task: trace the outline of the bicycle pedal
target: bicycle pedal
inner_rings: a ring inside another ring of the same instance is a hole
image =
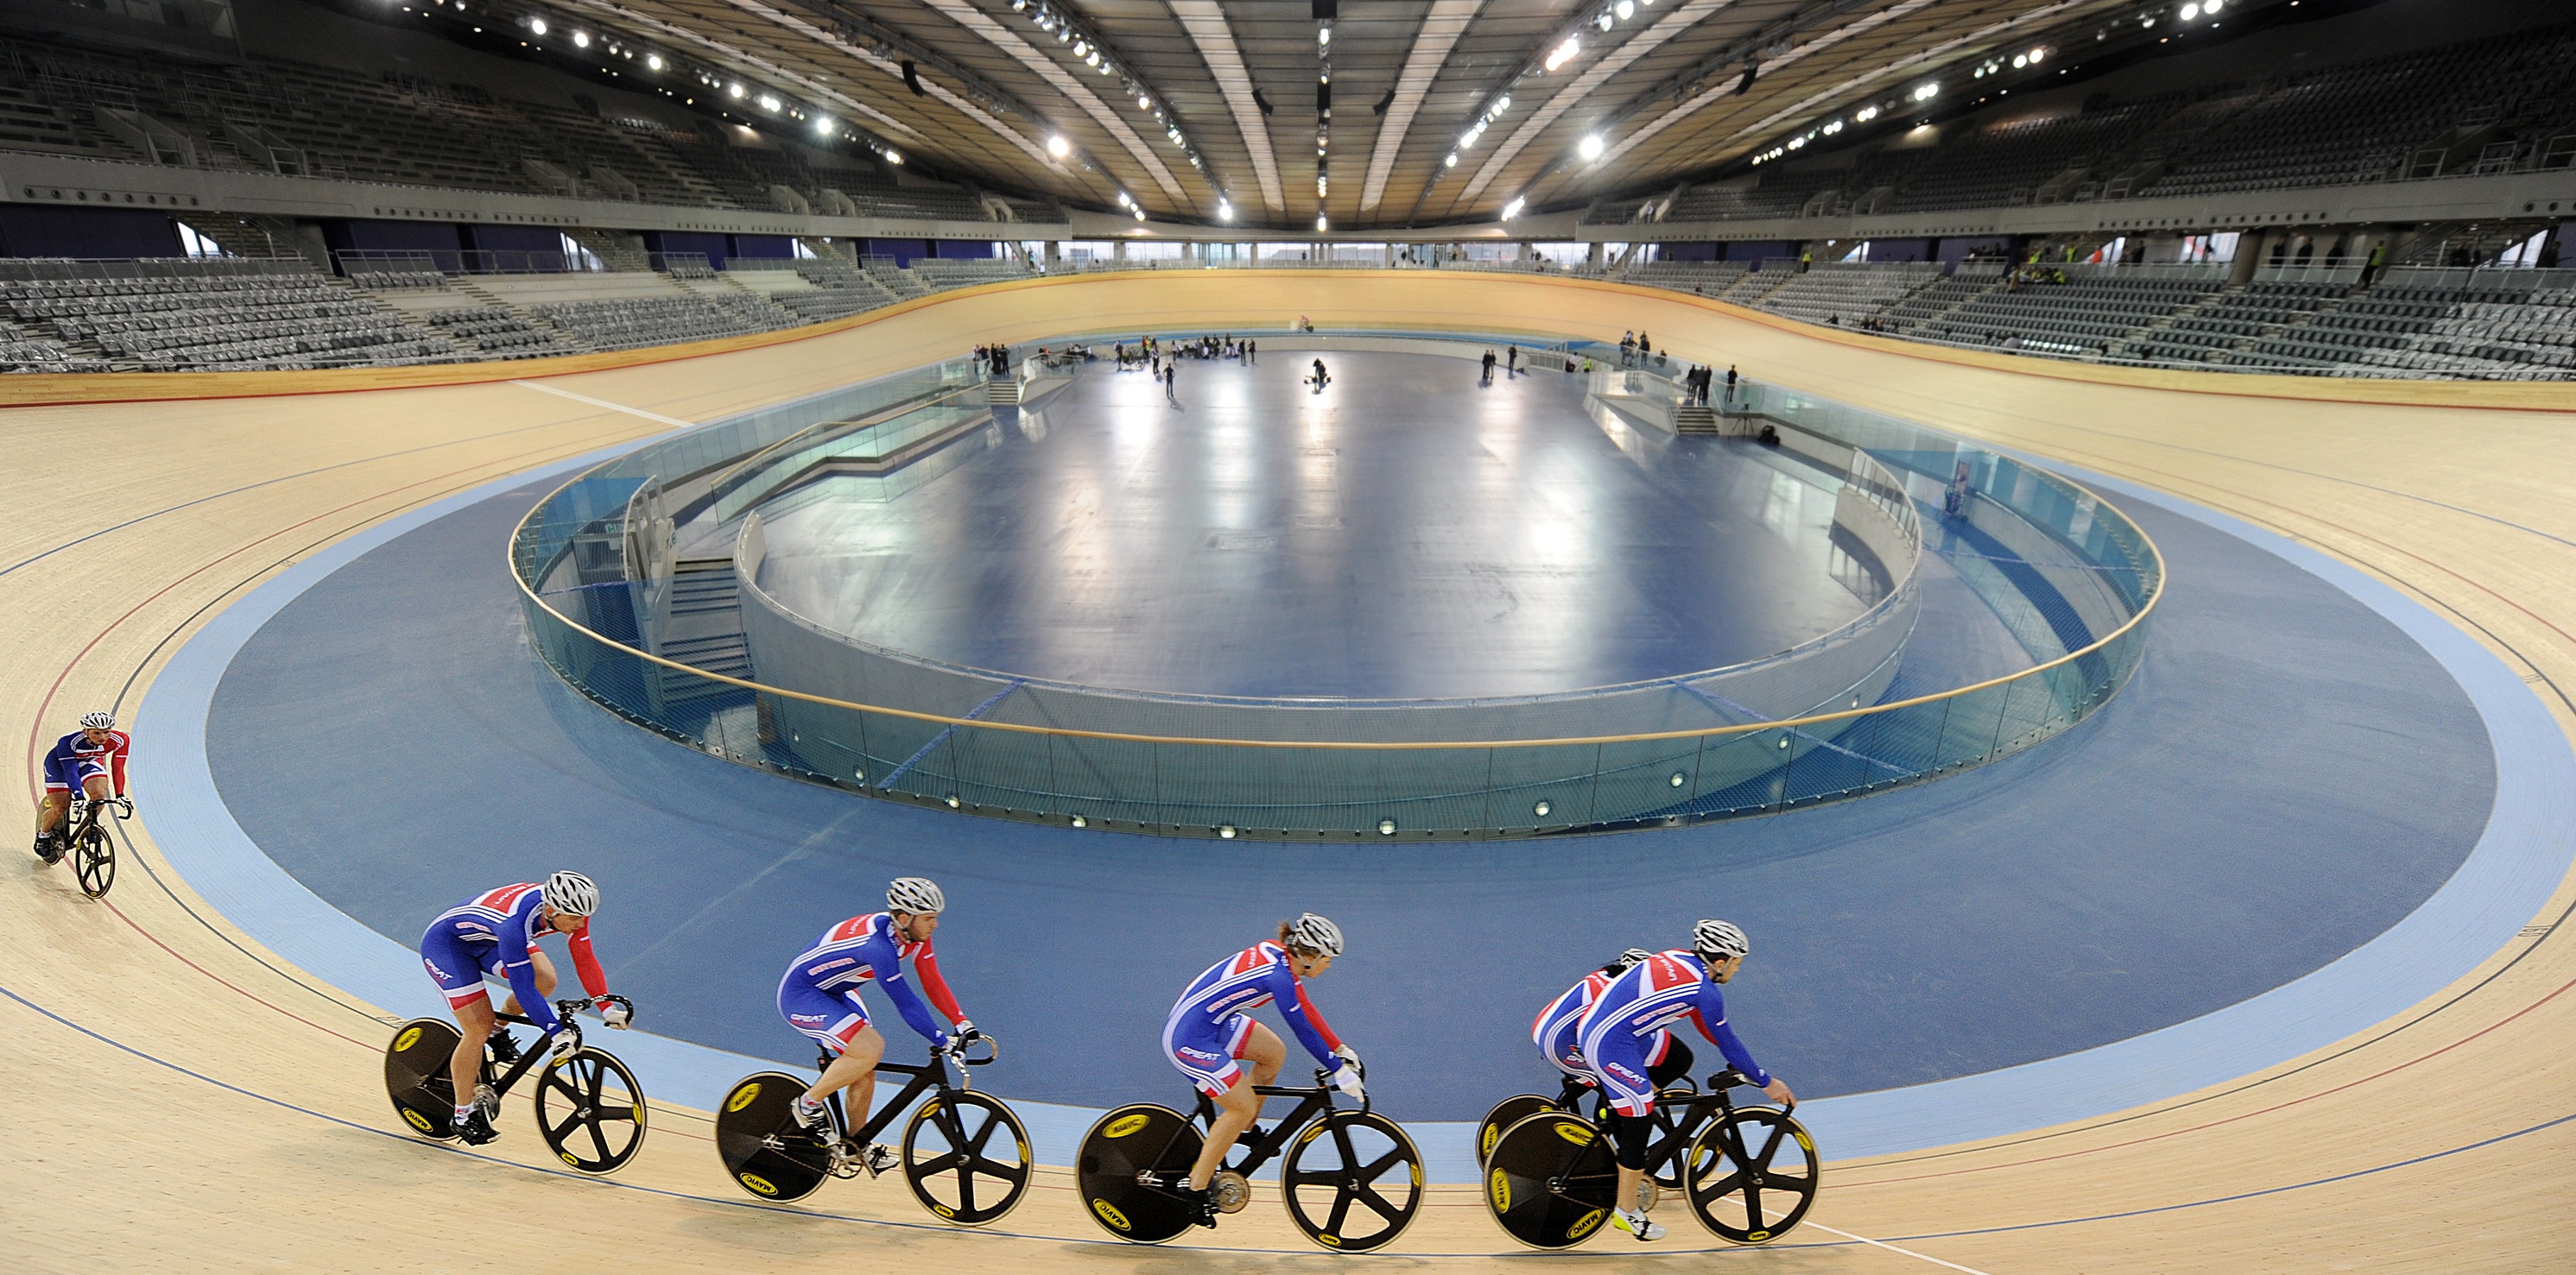
[[[1239,1212],[1247,1206],[1251,1197],[1250,1183],[1244,1175],[1233,1170],[1221,1170],[1211,1179],[1210,1190],[1217,1212],[1228,1214]]]

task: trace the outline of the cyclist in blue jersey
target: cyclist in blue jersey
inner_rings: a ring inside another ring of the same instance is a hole
[[[578,1026],[559,1019],[549,998],[556,984],[555,970],[536,944],[541,934],[566,934],[577,975],[608,1026],[623,1030],[631,1020],[626,1006],[610,998],[606,977],[593,952],[588,924],[598,905],[598,887],[582,873],[558,870],[542,886],[523,882],[478,894],[435,918],[419,946],[424,965],[445,996],[458,1022],[461,1036],[450,1061],[457,1136],[469,1145],[482,1145],[499,1136],[489,1123],[485,1088],[477,1082],[487,1039],[500,1062],[517,1061],[517,1046],[505,1028],[500,1030],[484,984],[487,975],[503,976],[512,989],[502,1011],[526,1016],[544,1032],[558,1061],[581,1047]]]
[[[789,965],[778,987],[777,1006],[790,1025],[818,1043],[833,1059],[793,1108],[798,1123],[829,1144],[840,1139],[824,1103],[835,1090],[848,1090],[844,1109],[853,1122],[863,1122],[872,1109],[875,1071],[886,1050],[886,1040],[871,1024],[860,990],[870,981],[880,982],[906,1023],[939,1050],[980,1037],[939,972],[931,940],[946,906],[942,890],[927,878],[906,877],[893,880],[886,892],[888,911],[849,918],[831,927]],[[861,1149],[860,1164],[878,1175],[898,1162],[892,1149],[880,1143]],[[904,961],[912,961],[921,990],[905,980]],[[954,1030],[944,1029],[933,1007]]]
[[[1655,954],[1633,947],[1602,966],[1545,1006],[1533,1021],[1532,1038],[1544,1057],[1564,1074],[1586,1085],[1598,1085],[1583,1057],[1577,1030],[1582,1014],[1616,977]],[[1658,1089],[1670,1079],[1687,1073],[1691,1065],[1690,1052],[1666,1034],[1672,1048],[1650,1061],[1654,1062]]]
[[[1697,922],[1691,951],[1673,950],[1650,957],[1609,982],[1578,1021],[1581,1052],[1608,1101],[1606,1120],[1619,1167],[1614,1224],[1642,1241],[1660,1238],[1666,1231],[1646,1217],[1651,1200],[1643,1189],[1657,1084],[1652,1073],[1670,1035],[1666,1027],[1688,1017],[1720,1049],[1730,1066],[1783,1105],[1795,1102],[1789,1086],[1762,1070],[1728,1024],[1719,985],[1732,980],[1749,951],[1749,941],[1739,928],[1720,919]]]
[[[1168,1057],[1218,1108],[1186,1183],[1200,1226],[1215,1227],[1216,1201],[1209,1184],[1240,1136],[1253,1129],[1263,1102],[1256,1087],[1273,1083],[1286,1060],[1286,1048],[1277,1035],[1246,1012],[1275,1001],[1285,1021],[1339,1089],[1355,1099],[1364,1096],[1357,1053],[1335,1035],[1306,996],[1302,980],[1325,973],[1343,949],[1343,936],[1333,921],[1309,912],[1280,924],[1276,941],[1263,941],[1209,967],[1180,995],[1168,1017],[1162,1040]],[[1249,1085],[1239,1061],[1252,1062]]]
[[[34,852],[49,865],[59,862],[68,848],[63,841],[70,809],[75,801],[120,801],[130,816],[132,803],[126,795],[126,767],[131,737],[116,730],[113,714],[95,710],[80,717],[78,731],[60,737],[43,757],[44,796],[38,812]]]

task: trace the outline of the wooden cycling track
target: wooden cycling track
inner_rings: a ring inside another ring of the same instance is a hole
[[[935,1227],[892,1179],[830,1188],[799,1208],[760,1208],[718,1176],[703,1115],[664,1104],[644,1156],[607,1182],[551,1169],[520,1111],[487,1156],[404,1137],[380,1089],[386,1017],[264,950],[187,889],[152,844],[152,749],[140,739],[134,771],[142,817],[120,883],[99,903],[19,850],[5,857],[0,1016],[0,1252],[11,1269],[492,1268],[544,1260],[533,1246],[635,1269],[819,1269],[859,1260],[1009,1262],[1028,1272],[1311,1262],[1720,1261],[1760,1270],[2564,1270],[2576,1238],[2576,952],[2570,879],[2519,938],[2438,997],[2296,1062],[2150,1107],[1987,1143],[1833,1165],[1810,1224],[1779,1248],[1707,1254],[1710,1238],[1668,1201],[1672,1237],[1651,1249],[1609,1236],[1556,1260],[1518,1251],[1465,1189],[1447,1189],[1387,1255],[1331,1260],[1294,1235],[1267,1194],[1196,1255],[1102,1243],[1057,1171],[991,1236]],[[0,427],[0,637],[13,673],[0,699],[35,793],[40,748],[85,709],[113,704],[127,719],[172,651],[213,614],[292,562],[377,521],[538,464],[961,352],[970,344],[1116,326],[1278,329],[1301,313],[1324,325],[1615,334],[1642,327],[1674,351],[2169,491],[2295,538],[2387,580],[2487,644],[2576,728],[2576,387],[2334,381],[2103,369],[1933,349],[1804,326],[1667,292],[1503,274],[1269,272],[1087,276],[950,293],[785,340],[753,338],[631,357],[379,372],[6,379]],[[318,781],[317,800],[366,801],[365,764]]]

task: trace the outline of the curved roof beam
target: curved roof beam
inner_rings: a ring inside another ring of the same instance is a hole
[[[1454,45],[1482,5],[1484,0],[1434,0],[1395,86],[1394,95],[1379,126],[1359,205],[1363,211],[1375,210],[1381,202],[1388,179],[1416,113]]]
[[[1956,50],[1960,46],[2035,21],[2055,16],[2088,0],[2061,0],[1904,57],[1815,93],[1731,134],[1729,141],[1763,129],[1815,105],[1889,75],[1899,74]],[[1906,0],[1898,5],[1792,49],[1759,65],[1758,73],[1764,74],[1925,7],[1934,0]],[[1691,95],[1606,151],[1601,162],[1607,163],[1711,103],[1733,94],[1733,84],[1723,84]]]
[[[923,0],[930,7],[993,44],[1053,86],[1120,143],[1175,204],[1187,205],[1190,201],[1172,173],[1144,139],[1089,87],[1048,54],[964,0]]]
[[[1631,36],[1550,97],[1503,143],[1498,146],[1458,198],[1471,203],[1531,141],[1608,79],[1652,51],[1734,1],[1730,0],[1691,0],[1664,13],[1656,22]]]
[[[675,43],[693,45],[723,59],[758,68],[761,72],[797,85],[807,93],[839,103],[846,108],[903,134],[920,137],[920,131],[829,85],[820,84],[761,57],[664,20],[600,0],[576,0],[581,7],[626,23],[648,27]],[[890,70],[893,64],[816,27],[751,0],[727,0],[736,7],[783,25]],[[1009,137],[998,121],[960,99],[952,103]]]
[[[1273,213],[1284,212],[1286,207],[1274,149],[1261,112],[1254,98],[1251,77],[1218,0],[1168,0],[1169,7],[1189,34],[1224,95],[1252,163],[1264,202]]]

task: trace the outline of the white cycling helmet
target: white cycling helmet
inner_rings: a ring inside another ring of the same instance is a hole
[[[116,723],[113,714],[105,711],[94,711],[84,714],[79,720],[79,725],[86,730],[113,730]]]
[[[936,884],[927,878],[915,877],[902,877],[890,882],[887,893],[887,905],[891,911],[912,914],[938,914],[945,910],[944,894]]]
[[[1741,958],[1749,953],[1749,940],[1740,928],[1724,920],[1704,919],[1696,923],[1693,934],[1694,952],[1704,960],[1713,961],[1723,958]]]
[[[1310,912],[1301,914],[1287,924],[1286,942],[1292,947],[1323,955],[1337,957],[1342,954],[1344,946],[1343,935],[1337,925],[1325,917]]]
[[[554,873],[543,885],[543,902],[559,913],[587,917],[595,914],[599,900],[598,889],[593,881],[581,873],[567,870]]]

